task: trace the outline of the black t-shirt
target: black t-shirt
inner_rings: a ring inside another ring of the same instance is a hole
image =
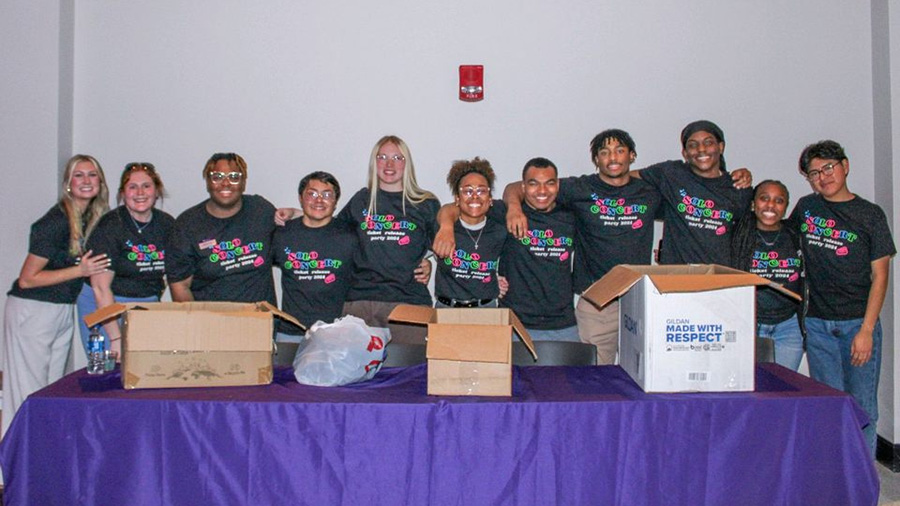
[[[274,230],[274,206],[262,197],[254,195],[244,195],[241,209],[234,216],[222,219],[214,217],[206,211],[206,201],[184,211],[176,220],[168,250],[165,268],[170,284],[193,276],[191,291],[197,301],[255,302],[264,300],[276,304],[272,270],[272,252],[271,243]]]
[[[809,303],[808,316],[829,320],[850,320],[864,317],[871,283],[871,262],[886,256],[894,255],[896,251],[885,214],[880,207],[858,196],[847,202],[829,202],[819,195],[811,194],[800,199],[792,212],[790,220],[800,231],[809,288]]]
[[[77,259],[68,253],[70,235],[68,219],[59,205],[54,205],[48,212],[31,226],[28,253],[48,260],[45,270],[57,270],[77,265]],[[12,283],[12,287],[8,294],[19,298],[61,304],[74,304],[82,287],[84,278],[77,278],[72,280],[49,286],[24,289],[19,286],[18,279]]]
[[[364,187],[351,198],[336,218],[354,228],[358,236],[360,248],[353,285],[347,295],[348,301],[367,300],[425,305],[431,305],[431,297],[426,285],[415,281],[414,271],[429,249],[436,231],[436,217],[440,204],[435,198],[416,204],[407,201],[404,212],[401,192],[386,192],[378,189],[376,214],[368,216],[369,190]]]
[[[752,195],[752,189],[734,189],[731,175],[726,173],[716,178],[703,178],[693,173],[688,164],[682,161],[665,161],[641,170],[639,176],[659,190],[664,202],[664,228],[659,262],[664,264],[712,263],[731,266],[730,252],[732,231],[749,205]]]
[[[497,299],[499,292],[497,277],[500,259],[508,233],[505,227],[493,220],[486,220],[483,228],[477,231],[465,229],[458,220],[454,225],[456,248],[449,258],[438,260],[435,281],[435,296],[461,300]]]
[[[114,294],[122,297],[142,298],[161,295],[165,288],[164,282],[166,246],[169,235],[174,225],[174,218],[165,212],[156,209],[152,209],[152,219],[138,229],[125,206],[120,206],[102,217],[89,239],[85,250],[92,250],[94,254],[106,253],[111,261],[111,269],[115,274],[111,287]]]
[[[762,277],[778,283],[799,295],[803,295],[803,261],[799,246],[791,232],[784,229],[777,231],[754,230],[755,239],[749,271]],[[756,292],[757,312],[758,323],[773,324],[783,322],[797,313],[799,302],[773,289],[766,287],[759,287]]]
[[[528,230],[525,237],[519,240],[509,234],[502,253],[500,273],[508,279],[509,291],[499,302],[501,307],[511,308],[527,328],[543,330],[552,330],[570,327],[576,324],[573,302],[572,273],[572,259],[574,251],[575,219],[572,213],[558,206],[547,212],[540,212],[523,203],[522,208],[528,222]],[[501,214],[497,219],[505,227],[505,208],[500,201],[492,207]]]
[[[354,256],[358,250],[358,241],[355,231],[340,222],[333,221],[323,227],[311,228],[303,224],[302,219],[295,219],[276,229],[273,241],[275,263],[282,271],[281,281],[282,289],[282,309],[296,318],[307,327],[320,320],[330,323],[341,315],[347,292],[352,284],[354,267]],[[281,321],[278,326],[281,332],[297,335],[302,332],[295,325]]]
[[[640,179],[632,178],[626,185],[619,187],[608,185],[596,175],[585,175],[560,179],[557,204],[571,210],[575,214],[576,228],[574,271],[574,288],[577,293],[581,293],[615,266],[621,264],[651,264],[653,244],[653,224],[659,213],[661,202],[660,194],[651,186]]]

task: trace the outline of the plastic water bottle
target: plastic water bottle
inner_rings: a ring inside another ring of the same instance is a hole
[[[89,353],[88,360],[87,373],[93,375],[105,373],[106,362],[105,351],[105,339],[96,326],[90,332],[88,343],[88,349]]]

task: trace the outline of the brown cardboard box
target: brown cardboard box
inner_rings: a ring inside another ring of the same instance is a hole
[[[754,389],[756,327],[755,308],[755,291],[757,286],[768,286],[799,300],[799,296],[768,280],[754,274],[718,265],[618,265],[585,291],[582,296],[600,308],[620,296],[619,315],[619,364],[646,392],[725,391],[750,391]]]
[[[426,351],[428,372],[428,395],[439,395],[512,396],[512,345],[513,333],[517,334],[534,357],[537,358],[531,338],[512,310],[499,308],[449,308],[435,309],[423,306],[399,305],[390,313],[389,320],[409,323],[426,324],[428,328],[428,338]]]
[[[299,325],[295,319],[266,302],[252,303],[200,302],[168,303],[143,303],[113,304],[83,318],[89,327],[123,314],[122,381],[125,389],[218,386],[262,385],[271,383],[273,375],[272,363],[274,315]]]

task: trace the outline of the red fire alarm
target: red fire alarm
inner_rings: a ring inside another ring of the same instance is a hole
[[[473,102],[483,100],[484,96],[483,69],[483,65],[460,65],[459,70],[459,99],[463,101]]]

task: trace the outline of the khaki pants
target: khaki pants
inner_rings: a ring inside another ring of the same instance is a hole
[[[343,313],[361,318],[370,326],[388,328],[391,333],[391,342],[418,344],[425,344],[425,339],[427,332],[427,326],[396,323],[388,323],[388,317],[391,311],[401,303],[393,302],[367,301],[348,301],[344,303]]]
[[[594,345],[597,349],[597,359],[598,365],[606,365],[615,364],[618,350],[619,306],[618,300],[613,301],[601,310],[581,296],[575,308],[575,313],[579,336],[582,342]]]

